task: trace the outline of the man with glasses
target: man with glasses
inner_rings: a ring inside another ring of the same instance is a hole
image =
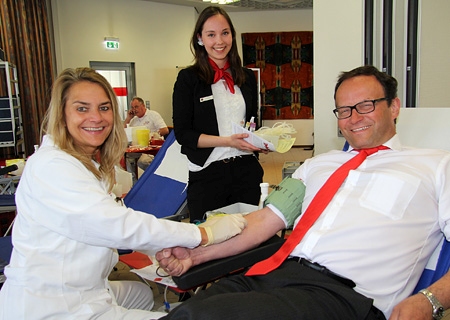
[[[367,100],[360,102],[353,106],[346,106],[337,108],[332,111],[339,120],[345,119],[351,117],[352,111],[355,110],[359,113],[361,114],[365,114],[373,112],[375,109],[375,103],[380,101],[387,100],[387,98],[383,97],[385,98],[381,98],[372,100]]]
[[[131,127],[145,126],[152,133],[163,137],[169,133],[168,127],[159,113],[153,110],[148,110],[145,106],[143,99],[139,97],[134,97],[131,102],[130,107],[127,113],[127,117],[124,122],[124,127],[130,126]],[[136,165],[143,170],[146,170],[152,161],[154,157],[153,155],[137,153],[128,153],[126,160],[127,171],[132,173],[133,184],[135,184],[138,178],[136,175]]]
[[[450,307],[450,274],[446,275],[421,293],[411,295],[430,257],[442,238],[442,232],[450,239],[450,153],[446,151],[408,148],[402,145],[396,133],[395,121],[400,111],[400,101],[397,95],[397,80],[371,66],[365,66],[340,74],[335,89],[335,114],[341,131],[351,147],[346,151],[331,151],[306,160],[291,177],[300,180],[306,187],[302,205],[292,208],[291,204],[299,201],[289,185],[281,191],[272,191],[264,209],[246,215],[248,225],[242,233],[221,244],[205,248],[201,247],[191,250],[182,248],[168,249],[156,254],[161,266],[170,270],[170,274],[177,275],[200,263],[248,250],[269,238],[295,220],[293,235],[297,226],[307,223],[303,218],[312,201],[329,177],[343,164],[367,149],[380,148],[378,152],[368,156],[357,168],[350,171],[328,204],[284,262],[276,269],[264,275],[250,276],[242,274],[226,278],[185,302],[168,315],[168,319],[256,319],[432,319],[442,319],[442,310]],[[277,192],[292,193],[288,201],[277,201]]]
[[[125,129],[129,123],[130,127],[140,126],[144,126],[148,128],[153,133],[157,132],[160,136],[164,136],[168,134],[169,130],[166,124],[163,119],[159,113],[153,110],[148,110],[145,106],[143,99],[139,97],[134,97],[131,102],[130,107],[131,107],[127,114],[127,117],[124,122]]]

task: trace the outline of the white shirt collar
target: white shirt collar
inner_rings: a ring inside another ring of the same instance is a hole
[[[402,149],[402,145],[399,138],[398,134],[395,134],[393,137],[381,145],[388,147],[392,150],[396,150],[398,151]],[[348,152],[350,152],[354,150],[355,149],[351,146],[350,145],[347,151]]]

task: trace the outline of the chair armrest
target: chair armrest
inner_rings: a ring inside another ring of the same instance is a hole
[[[277,251],[285,240],[276,235],[271,238],[257,247],[242,253],[232,256],[207,262],[192,268],[184,274],[178,277],[172,277],[180,290],[187,290],[198,287],[218,279],[226,275],[243,269],[247,267],[251,266],[257,262],[267,258]]]

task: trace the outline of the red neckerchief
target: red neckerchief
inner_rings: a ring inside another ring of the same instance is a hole
[[[229,89],[231,93],[235,93],[234,85],[234,81],[231,74],[225,71],[226,70],[230,67],[228,60],[225,64],[223,68],[219,68],[215,62],[210,58],[208,58],[210,63],[210,64],[215,72],[214,78],[213,82],[215,83],[221,79],[224,78]]]

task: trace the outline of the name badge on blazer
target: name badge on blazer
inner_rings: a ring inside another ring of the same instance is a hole
[[[209,95],[211,96],[202,97],[200,98],[200,102],[205,102],[213,99],[213,95]]]

